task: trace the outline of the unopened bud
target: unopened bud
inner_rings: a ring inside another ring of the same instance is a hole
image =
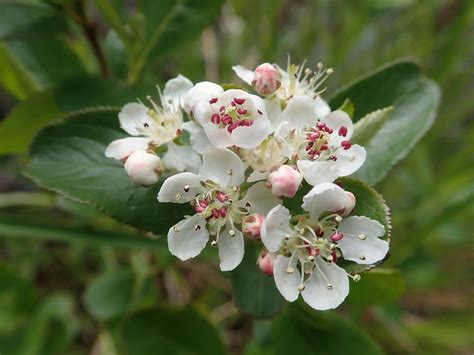
[[[302,175],[295,169],[290,166],[286,165],[281,165],[277,170],[272,172],[269,176],[267,182],[267,186],[271,189],[273,194],[278,197],[284,196],[287,197],[294,197],[299,188],[302,181]]]
[[[259,256],[257,260],[257,264],[259,267],[266,275],[271,276],[273,275],[273,269],[276,256],[275,254],[267,252],[268,251],[262,251]]]
[[[260,65],[255,69],[254,78],[252,81],[252,85],[256,91],[260,94],[264,96],[268,96],[275,92],[281,85],[281,83],[278,71],[274,66],[268,63],[265,63]]]
[[[346,192],[347,197],[347,201],[342,212],[342,216],[346,217],[347,216],[353,211],[356,203],[356,199],[354,195],[351,192],[347,191]]]
[[[260,239],[261,226],[263,223],[265,219],[265,215],[256,214],[252,214],[245,217],[242,222],[242,230],[246,235],[255,240]]]
[[[136,151],[129,156],[124,165],[126,172],[131,180],[137,185],[148,186],[156,183],[159,179],[159,172],[162,166],[161,159],[155,155],[142,150]]]

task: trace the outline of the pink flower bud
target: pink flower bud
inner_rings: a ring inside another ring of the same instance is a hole
[[[254,78],[252,81],[252,85],[257,92],[262,95],[267,96],[273,93],[281,86],[281,82],[279,79],[279,74],[277,69],[272,65],[268,63],[265,63],[260,65],[255,69]]]
[[[260,236],[261,226],[265,219],[265,215],[254,214],[253,214],[246,216],[242,221],[242,231],[247,235],[253,239],[260,239]]]
[[[259,256],[257,260],[257,264],[259,267],[266,275],[271,276],[273,275],[273,269],[276,256],[275,254],[267,252],[268,251],[262,251]]]
[[[271,189],[273,194],[278,197],[284,196],[287,197],[294,197],[302,181],[302,176],[297,170],[290,166],[286,165],[281,165],[277,170],[272,172],[269,176],[267,182],[267,186]]]
[[[354,209],[356,203],[356,199],[354,195],[351,192],[347,191],[346,190],[346,194],[348,198],[343,210],[341,214],[344,217],[348,216]]]
[[[137,185],[148,186],[158,182],[159,178],[159,174],[162,164],[160,158],[154,154],[149,153],[143,150],[138,150],[140,151],[136,151],[129,156],[124,165],[126,172],[131,180]]]

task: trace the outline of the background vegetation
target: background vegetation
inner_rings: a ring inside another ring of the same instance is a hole
[[[0,354],[219,354],[223,352],[254,354],[306,353],[471,354],[474,350],[473,284],[474,148],[474,127],[473,122],[474,2],[466,0],[354,0],[268,0],[138,1],[102,0],[0,1],[0,114],[4,121],[0,125],[0,291]],[[391,255],[382,272],[372,274],[354,288],[347,303],[336,312],[316,312],[287,306],[274,320],[264,320],[238,311],[233,302],[229,276],[216,270],[213,255],[182,264],[169,254],[165,245],[158,247],[129,226],[125,227],[89,205],[80,204],[41,189],[21,173],[32,137],[42,126],[65,115],[99,106],[120,106],[129,101],[155,93],[154,87],[181,72],[195,82],[205,79],[226,83],[234,79],[230,66],[239,63],[251,67],[265,60],[285,65],[288,53],[296,64],[306,59],[312,68],[320,61],[336,69],[327,86],[329,92],[382,64],[401,57],[411,57],[441,86],[442,98],[435,124],[405,160],[394,167],[376,189],[382,192],[392,210],[393,224]]]

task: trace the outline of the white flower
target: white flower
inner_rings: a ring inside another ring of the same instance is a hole
[[[196,107],[194,113],[195,119],[202,125],[209,140],[216,148],[224,148],[234,146],[250,149],[255,148],[263,142],[271,132],[271,124],[266,115],[265,102],[257,96],[249,94],[242,90],[231,89],[224,92],[218,96],[212,97],[208,100],[199,102]]]
[[[139,150],[134,152],[129,156],[124,165],[126,172],[129,177],[135,184],[144,186],[148,186],[156,183],[159,179],[159,174],[162,168],[161,159],[155,155],[142,150]]]
[[[314,185],[325,182],[331,182],[340,177],[352,174],[362,165],[366,157],[366,152],[364,148],[356,144],[351,144],[350,139],[353,132],[353,124],[349,116],[343,111],[338,110],[330,113],[320,120],[315,119],[314,108],[314,101],[307,97],[302,96],[292,100],[283,112],[282,121],[274,134],[285,143],[283,150],[285,155],[290,159],[296,160],[298,169],[308,183]]]
[[[312,307],[319,310],[333,309],[343,302],[349,292],[349,282],[348,277],[353,277],[335,263],[341,255],[346,259],[361,264],[372,264],[383,259],[388,251],[388,242],[380,239],[385,233],[384,227],[378,222],[367,217],[354,216],[343,219],[337,212],[343,210],[349,204],[350,196],[340,187],[331,183],[323,183],[313,188],[304,198],[303,208],[309,215],[305,217],[300,217],[295,227],[290,222],[291,216],[289,210],[280,205],[272,209],[267,215],[261,229],[261,237],[262,241],[269,252],[279,253],[274,264],[273,272],[276,285],[281,294],[290,302],[295,301],[300,293],[305,301]]]
[[[248,189],[245,196],[241,198],[240,186],[244,181],[245,166],[238,156],[230,150],[224,149],[208,149],[203,154],[203,164],[198,175],[188,172],[177,174],[165,180],[158,194],[159,202],[191,203],[197,213],[193,216],[185,219],[170,229],[168,235],[168,244],[171,253],[183,261],[196,256],[200,253],[207,243],[209,236],[216,237],[212,244],[219,248],[220,268],[224,271],[232,270],[240,264],[244,254],[244,246],[243,233],[235,226],[242,223],[242,218],[250,214],[265,214],[279,201],[266,188],[264,183],[257,183]]]
[[[288,101],[297,97],[306,96],[317,100],[319,94],[325,90],[321,86],[327,78],[333,71],[331,68],[326,69],[319,62],[317,71],[312,71],[304,68],[305,62],[301,65],[290,64],[290,58],[288,58],[287,70],[284,70],[277,65],[273,65],[265,63],[257,67],[255,72],[240,65],[233,66],[232,68],[237,75],[245,82],[250,85],[254,86],[257,92],[266,96],[273,93],[281,100]],[[328,106],[320,97],[315,103],[315,113],[325,114],[319,111],[322,109],[327,110]],[[265,84],[267,85],[267,90],[261,92]],[[261,74],[258,71],[262,66],[264,70]],[[276,69],[278,73],[270,69],[270,67]],[[260,78],[263,78],[262,83],[258,83]]]

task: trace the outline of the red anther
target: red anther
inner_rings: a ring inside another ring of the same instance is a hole
[[[261,110],[257,109],[258,114],[260,115],[264,114],[263,113]]]
[[[216,198],[222,203],[226,202],[227,200],[228,202],[228,196],[222,192],[221,191],[217,191],[216,194]]]
[[[352,145],[350,141],[346,140],[347,141],[343,141],[342,140],[341,145],[344,149],[345,150],[346,150],[350,149]]]
[[[318,227],[314,230],[315,232],[317,237],[322,237],[324,233],[323,229],[319,227]]]
[[[332,242],[333,241],[336,242],[341,240],[344,237],[342,233],[336,232],[338,233],[334,233],[330,238]]]
[[[338,134],[339,136],[346,137],[348,131],[347,127],[343,126],[342,125],[339,129]]]
[[[216,113],[211,116],[211,122],[214,124],[219,124],[221,120],[220,115]]]
[[[332,155],[327,159],[334,161],[338,160],[336,159],[338,158],[334,155]]]
[[[308,151],[312,150],[312,145],[308,144],[305,148],[306,151]]]
[[[219,210],[218,211],[215,207],[212,211],[212,216],[217,219],[219,216],[220,215]]]
[[[244,121],[245,125],[246,126],[252,126],[254,122],[253,120],[246,120]]]
[[[218,98],[211,98],[213,99],[209,100],[209,103],[212,104],[216,103],[218,100]]]
[[[245,109],[240,109],[240,107],[237,111],[237,112],[239,115],[243,115],[247,114],[248,111]]]
[[[233,101],[232,100],[231,104],[234,108],[235,107],[238,105]]]
[[[205,209],[204,207],[200,206],[196,206],[195,209],[196,212],[199,213],[203,212]]]
[[[327,133],[332,134],[333,133],[333,129],[326,126],[324,129]]]
[[[313,252],[313,256],[318,256],[320,253],[320,249],[319,248],[315,248]]]
[[[322,122],[318,122],[316,126],[317,126],[318,129],[323,129],[326,125],[326,124]]]
[[[226,125],[230,124],[231,122],[232,124],[232,117],[228,115],[224,116],[222,119],[222,123],[224,123]]]
[[[319,138],[320,138],[321,134],[320,132],[314,132],[310,134],[309,137],[310,140],[313,141]]]
[[[225,111],[225,106],[221,106],[219,109],[219,111],[220,113],[224,113]]]
[[[338,258],[336,251],[334,251],[331,253],[332,259],[332,260],[335,264],[337,262]]]
[[[324,151],[329,149],[328,145],[327,144],[323,144],[320,148],[321,151]]]
[[[227,214],[227,209],[224,207],[223,206],[220,210],[220,214],[222,218],[225,218]]]
[[[245,99],[241,98],[234,98],[234,102],[239,105],[242,105],[245,101]]]
[[[205,200],[201,200],[200,199],[199,204],[201,207],[206,207],[208,206],[208,202]]]
[[[238,123],[234,123],[236,122],[233,123],[227,127],[227,128],[230,134],[231,133],[232,133],[233,130],[238,127]]]

